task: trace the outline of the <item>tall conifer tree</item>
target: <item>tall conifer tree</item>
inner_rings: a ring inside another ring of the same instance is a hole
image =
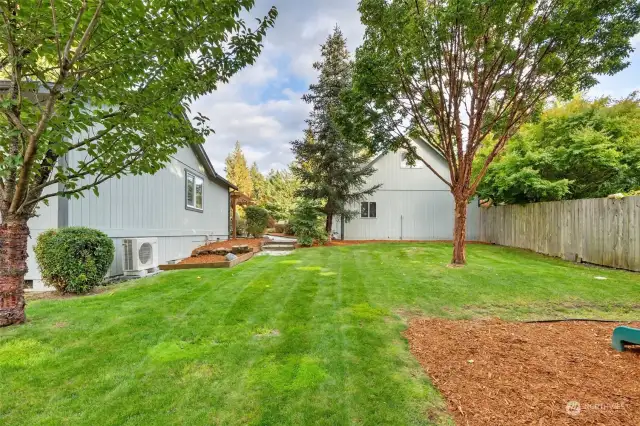
[[[227,175],[227,179],[238,187],[240,192],[248,196],[252,196],[253,192],[253,186],[250,171],[247,165],[247,161],[241,148],[240,142],[237,141],[234,149],[227,157],[225,161],[225,171]]]
[[[321,48],[322,59],[313,66],[319,73],[318,83],[310,85],[309,92],[303,96],[304,101],[314,106],[307,121],[309,126],[304,139],[292,142],[292,150],[297,160],[291,171],[301,180],[302,184],[299,194],[305,198],[322,202],[322,211],[326,216],[326,230],[330,233],[334,215],[342,215],[348,220],[356,215],[358,211],[352,209],[353,205],[378,189],[379,185],[366,187],[366,179],[374,173],[375,169],[369,165],[370,155],[345,137],[341,127],[345,125],[344,114],[344,107],[341,97],[342,93],[352,86],[352,65],[344,36],[337,26]]]

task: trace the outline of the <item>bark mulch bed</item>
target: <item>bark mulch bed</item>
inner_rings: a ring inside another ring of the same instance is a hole
[[[248,245],[255,252],[260,250],[261,245],[265,240],[262,238],[255,239],[241,239],[229,240],[208,244],[195,250],[212,250],[222,248],[226,248],[230,249],[234,246],[241,245]],[[225,257],[218,255],[208,254],[206,255],[201,255],[197,257],[190,257],[181,261],[180,264],[207,264],[221,262],[225,262]]]
[[[412,352],[447,400],[449,409],[459,425],[640,425],[640,347],[632,346],[620,354],[610,347],[611,334],[615,327],[622,324],[579,321],[548,323],[514,323],[497,320],[483,321],[456,321],[437,319],[413,319],[406,334]],[[632,323],[631,327],[640,327],[640,323]]]

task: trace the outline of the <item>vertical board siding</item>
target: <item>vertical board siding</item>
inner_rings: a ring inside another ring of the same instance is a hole
[[[109,275],[119,275],[123,273],[122,256],[122,243],[124,238],[147,237],[158,237],[159,263],[189,257],[193,249],[204,244],[207,240],[226,239],[228,235],[228,189],[208,179],[204,170],[191,148],[182,148],[165,167],[154,175],[125,176],[120,179],[111,179],[99,185],[99,197],[89,190],[82,198],[69,200],[68,211],[68,226],[85,226],[103,231],[114,240],[116,254]],[[185,168],[204,178],[204,212],[197,212],[185,209]],[[67,160],[72,165],[83,159],[83,153],[75,153]]]
[[[345,224],[345,240],[452,240],[454,224],[454,203],[452,194],[447,191],[393,191],[381,190],[368,197],[366,201],[375,201],[377,206],[377,218],[355,218]],[[477,240],[479,236],[479,208],[475,200],[468,206],[467,229],[467,240]],[[339,220],[334,222],[334,231],[340,234],[340,225]],[[360,205],[354,205],[352,209],[358,211]]]
[[[588,199],[480,208],[480,241],[507,246],[522,248],[573,261],[579,261],[640,272],[640,196],[618,199]]]
[[[37,208],[35,217],[31,218],[28,223],[30,234],[28,242],[28,254],[27,263],[28,271],[25,277],[26,280],[39,280],[41,277],[38,265],[34,253],[34,247],[40,234],[46,230],[58,227],[58,205],[59,201],[58,197],[52,197],[48,199],[48,204],[40,203]]]
[[[356,218],[345,224],[345,240],[451,240],[453,236],[454,210],[453,198],[448,186],[426,167],[416,168],[401,168],[403,154],[401,149],[396,152],[389,152],[377,158],[373,163],[376,172],[368,178],[365,187],[381,184],[381,188],[365,200],[377,203],[377,218]],[[449,171],[445,160],[423,142],[415,141],[414,145],[419,155],[435,168],[437,172],[443,176],[449,176]],[[479,216],[477,202],[473,201],[468,207],[468,225],[467,240],[475,240],[479,239],[478,226]],[[340,222],[338,217],[334,222],[333,231],[340,236]],[[360,204],[354,204],[351,209],[360,212]]]

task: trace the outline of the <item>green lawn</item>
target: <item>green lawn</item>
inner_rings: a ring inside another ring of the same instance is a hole
[[[177,271],[117,286],[100,295],[72,299],[33,301],[28,306],[29,324],[0,330],[0,425],[71,424],[75,425],[232,424],[306,425],[311,424],[450,424],[441,399],[409,352],[402,334],[408,314],[460,318],[498,316],[508,319],[583,317],[636,319],[640,308],[640,274],[580,266],[526,252],[481,245],[469,246],[469,266],[460,270],[445,267],[451,255],[448,245],[404,243],[306,249],[285,257],[258,257],[233,269]]]

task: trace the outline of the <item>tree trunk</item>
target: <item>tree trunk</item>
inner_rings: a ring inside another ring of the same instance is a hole
[[[466,265],[466,248],[465,244],[466,238],[467,201],[467,200],[460,197],[455,199],[455,214],[454,225],[453,248],[453,253],[452,264],[457,265]]]
[[[27,272],[27,243],[29,231],[26,220],[4,220],[0,225],[0,327],[21,323],[25,322],[25,306],[23,285],[25,276]]]
[[[329,239],[331,239],[331,235],[333,218],[333,214],[329,213],[326,216],[326,218],[325,229],[328,235]]]

